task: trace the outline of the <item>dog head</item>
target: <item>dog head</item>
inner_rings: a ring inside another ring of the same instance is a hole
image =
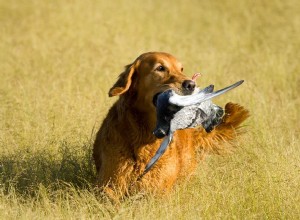
[[[143,111],[154,111],[157,95],[169,89],[173,89],[177,93],[183,95],[189,95],[195,90],[195,82],[183,74],[183,66],[175,57],[167,53],[159,52],[150,52],[141,55],[131,64],[127,65],[124,72],[120,74],[119,78],[109,92],[109,96],[126,96],[127,99],[135,100],[131,102],[133,106]]]

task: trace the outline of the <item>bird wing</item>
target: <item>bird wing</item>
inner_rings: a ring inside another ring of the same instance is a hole
[[[181,110],[174,114],[173,118],[170,123],[170,131],[175,132],[176,130],[188,128],[197,126],[201,124],[207,117],[206,113],[201,109],[200,109],[198,105],[190,105],[192,106],[187,106],[182,108]]]
[[[169,98],[169,103],[172,104],[179,106],[182,106],[195,105],[205,101],[211,99],[224,93],[230,90],[235,88],[240,85],[244,82],[244,80],[240,80],[232,85],[222,89],[215,92],[212,92],[213,88],[213,85],[211,85],[202,90],[201,89],[198,93],[186,96],[182,96],[175,93]]]
[[[159,148],[156,152],[155,154],[152,158],[148,163],[146,166],[144,171],[141,177],[145,175],[151,168],[156,162],[164,153],[167,148],[172,140],[173,136],[173,132],[170,132],[168,136],[165,137]]]

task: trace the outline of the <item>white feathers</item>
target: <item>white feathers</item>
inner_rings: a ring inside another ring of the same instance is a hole
[[[207,100],[211,99],[224,93],[240,85],[245,81],[243,80],[240,81],[232,85],[220,90],[213,92],[213,85],[211,85],[202,90],[199,91],[191,95],[187,96],[183,96],[176,94],[173,90],[173,94],[170,98],[168,103],[173,104],[179,106],[187,106],[192,105],[199,104]]]

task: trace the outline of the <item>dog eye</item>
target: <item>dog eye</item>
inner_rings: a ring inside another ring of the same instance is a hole
[[[183,66],[181,69],[181,72],[183,72]]]
[[[161,71],[161,72],[166,70],[164,66],[161,65],[157,67],[156,70],[157,71]]]

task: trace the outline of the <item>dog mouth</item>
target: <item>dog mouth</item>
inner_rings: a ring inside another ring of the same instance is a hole
[[[157,107],[157,103],[158,97],[162,92],[158,92],[160,93],[156,93],[153,97],[153,100],[152,101],[154,106]]]

